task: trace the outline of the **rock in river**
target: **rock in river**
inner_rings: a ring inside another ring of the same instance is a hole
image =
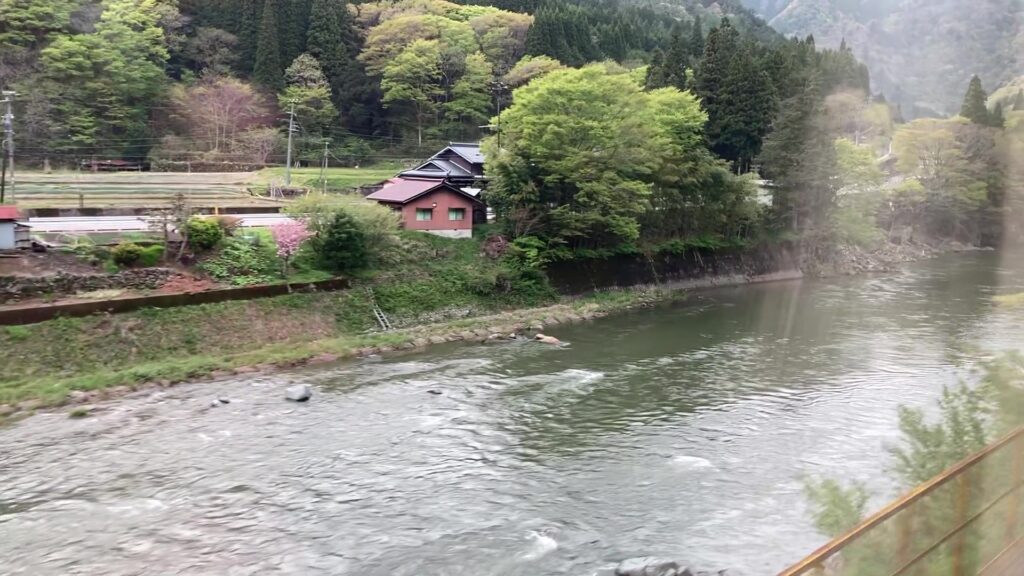
[[[641,557],[639,558],[632,558],[622,561],[618,566],[615,571],[616,576],[692,576],[692,574],[688,569],[680,567],[679,564],[674,561],[653,557]]]
[[[297,402],[304,402],[309,400],[313,394],[310,386],[306,385],[296,385],[298,386],[289,387],[286,391],[286,399]]]

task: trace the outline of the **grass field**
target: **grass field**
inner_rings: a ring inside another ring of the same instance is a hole
[[[268,186],[271,182],[283,183],[284,168],[269,168],[256,172],[220,173],[92,172],[19,172],[13,201],[20,207],[26,209],[51,208],[155,208],[169,205],[176,194],[184,193],[192,205],[205,208],[250,207],[279,207],[282,201],[265,197]],[[376,184],[394,175],[401,167],[395,163],[362,168],[329,168],[326,173],[328,191],[341,192],[365,185]],[[293,186],[320,188],[320,168],[299,168],[291,170]]]
[[[404,167],[396,162],[389,164],[380,164],[364,168],[328,168],[326,172],[327,188],[329,192],[341,192],[361,186],[376,184],[394,176]],[[321,187],[319,168],[311,167],[307,168],[293,168],[291,172],[292,185],[302,187],[317,189]],[[264,168],[256,173],[250,184],[255,188],[263,189],[273,181],[283,185],[285,171],[283,167]]]

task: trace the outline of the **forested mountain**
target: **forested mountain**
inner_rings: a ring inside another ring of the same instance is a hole
[[[1021,29],[1024,10],[1021,0],[742,0],[745,4],[767,19],[780,33],[801,37],[812,34],[820,46],[838,47],[844,39],[855,55],[871,69],[875,90],[883,92],[889,100],[900,103],[908,117],[956,113],[963,87],[973,74],[978,74],[987,86],[999,86],[1024,72],[1024,33]]]
[[[9,0],[0,23],[0,86],[17,91],[17,142],[20,155],[38,161],[72,162],[85,157],[156,159],[169,162],[210,160],[257,164],[279,159],[283,115],[295,107],[300,159],[319,158],[326,137],[341,159],[381,159],[412,144],[478,137],[499,105],[511,101],[511,89],[552,68],[608,59],[637,68],[668,47],[673,36],[701,37],[725,19],[750,43],[770,46],[782,38],[735,0],[708,1],[600,0],[474,0],[455,3],[444,0],[386,0],[354,3],[343,0]],[[701,56],[699,44],[684,64],[693,70]]]

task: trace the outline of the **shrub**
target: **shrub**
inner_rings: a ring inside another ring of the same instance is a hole
[[[122,242],[115,246],[111,251],[111,258],[115,264],[123,266],[129,266],[139,261],[143,250],[139,245],[132,243],[128,243]]]
[[[208,250],[214,247],[220,243],[224,236],[224,232],[218,222],[207,218],[195,217],[190,219],[187,224],[187,228],[188,240],[193,246],[202,250]]]
[[[369,264],[394,263],[395,248],[399,245],[399,217],[394,211],[375,202],[368,201],[358,195],[311,195],[304,198],[296,200],[286,208],[286,212],[295,218],[304,220],[310,229],[316,236],[312,241],[314,245],[320,244],[326,236],[326,231],[333,223],[335,215],[345,212],[356,222],[363,233],[366,257]]]
[[[159,244],[146,247],[142,249],[138,262],[139,265],[145,267],[153,267],[158,265],[163,258],[165,250],[164,246]]]
[[[368,263],[365,235],[355,220],[347,213],[343,211],[335,214],[330,224],[324,231],[321,239],[314,247],[318,254],[320,262],[329,269],[339,272],[351,272],[365,268]]]
[[[273,281],[275,273],[278,269],[278,261],[274,253],[274,248],[267,243],[255,242],[239,238],[231,238],[225,245],[218,255],[203,262],[199,267],[217,281],[229,282],[235,285],[247,285],[263,283]]]

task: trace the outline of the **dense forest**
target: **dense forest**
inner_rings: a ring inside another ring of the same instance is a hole
[[[735,1],[498,0],[457,3],[444,0],[384,0],[356,3],[339,0],[6,0],[0,28],[0,86],[16,91],[16,139],[20,164],[70,166],[90,158],[145,160],[155,169],[244,169],[282,162],[288,116],[294,114],[298,162],[318,163],[326,152],[334,165],[423,157],[444,141],[486,139],[491,204],[525,260],[747,244],[796,233],[816,246],[955,239],[973,244],[997,242],[1019,191],[1021,176],[1009,160],[1021,150],[1021,98],[1004,90],[988,102],[980,79],[972,79],[959,117],[902,123],[898,109],[872,93],[868,73],[847,44],[823,50],[812,37],[785,40]]]
[[[634,69],[671,52],[681,36],[691,42],[685,67],[693,70],[701,58],[702,37],[724,17],[732,15],[732,25],[751,47],[782,43],[781,37],[737,3],[705,3],[689,0],[670,5],[615,1],[519,0],[456,4],[442,0],[410,0],[351,3],[341,0],[7,0],[0,26],[0,85],[16,91],[18,155],[33,163],[70,164],[82,158],[147,158],[167,166],[185,160],[245,164],[280,162],[283,120],[294,105],[300,160],[319,159],[325,138],[336,161],[353,163],[411,154],[446,140],[479,138],[497,109],[511,102],[511,90],[551,68],[612,59]]]

